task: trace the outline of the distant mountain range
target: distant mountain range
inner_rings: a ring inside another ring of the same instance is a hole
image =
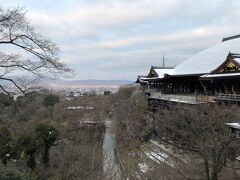
[[[42,84],[49,85],[53,85],[62,86],[66,85],[67,86],[119,86],[132,84],[133,82],[126,80],[97,80],[93,79],[83,80],[61,80],[47,79],[42,82]]]
[[[133,82],[126,80],[101,80],[90,79],[86,80],[78,80],[68,81],[64,81],[64,83],[75,84],[91,85],[123,85],[130,84]]]

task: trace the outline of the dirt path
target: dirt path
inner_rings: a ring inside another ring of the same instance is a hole
[[[106,119],[104,123],[106,128],[104,138],[102,147],[103,151],[104,158],[103,162],[103,166],[104,176],[108,179],[117,179],[115,180],[121,179],[121,169],[118,162],[115,152],[116,142],[115,123],[115,122],[114,118],[110,119]]]

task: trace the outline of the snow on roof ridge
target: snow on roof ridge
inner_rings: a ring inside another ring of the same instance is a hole
[[[199,74],[205,74],[209,73],[213,70],[220,66],[226,59],[230,51],[231,52],[240,53],[240,38],[236,39],[234,39],[230,41],[225,41],[217,44],[206,49],[186,60],[176,65],[175,69],[174,67],[173,75],[178,75]]]
[[[168,66],[152,66],[153,69],[174,69],[174,67]]]

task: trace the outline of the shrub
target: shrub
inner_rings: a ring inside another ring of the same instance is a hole
[[[35,169],[36,167],[36,157],[40,156],[42,158],[42,162],[46,165],[49,161],[49,151],[52,146],[57,139],[58,135],[58,131],[56,129],[49,125],[40,124],[32,131],[21,136],[14,142],[11,137],[11,135],[8,129],[4,127],[1,129],[0,136],[0,157],[4,165],[7,165],[7,161],[11,159],[19,159],[22,154],[24,154],[27,166],[31,169]]]
[[[57,103],[59,102],[59,97],[55,95],[49,95],[45,97],[43,101],[43,105],[46,107],[53,106]]]

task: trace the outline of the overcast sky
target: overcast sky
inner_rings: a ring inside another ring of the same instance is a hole
[[[50,38],[58,44],[61,50],[61,60],[71,66],[75,71],[75,79],[122,79],[135,80],[137,75],[146,75],[151,65],[162,65],[162,57],[165,53],[165,65],[172,66],[190,57],[204,49],[210,46],[220,42],[223,37],[240,34],[240,0],[202,0],[198,1],[192,0],[67,0],[63,1],[57,0],[0,0],[0,3],[3,8],[18,6],[23,7],[28,11],[27,16],[30,20],[36,31]]]

